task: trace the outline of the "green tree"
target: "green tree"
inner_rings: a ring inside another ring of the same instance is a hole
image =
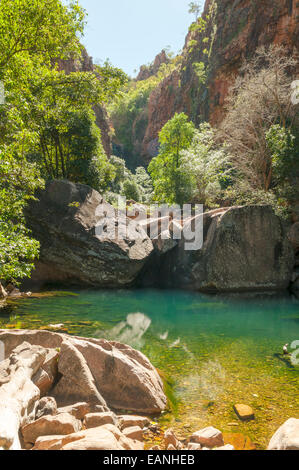
[[[154,187],[154,199],[158,202],[164,202],[170,204],[176,203],[181,204],[187,202],[184,188],[186,184],[186,178],[189,179],[190,175],[184,175],[180,172],[181,156],[181,151],[190,148],[195,131],[195,127],[193,123],[188,121],[188,116],[183,113],[180,114],[176,113],[173,118],[166,123],[159,135],[160,150],[158,156],[152,159],[149,165],[148,170],[152,178]]]
[[[202,2],[190,2],[189,4],[189,8],[188,12],[191,14],[194,14],[195,18],[195,20],[196,22],[199,16],[202,8]]]
[[[29,276],[32,268],[34,259],[38,256],[39,246],[38,242],[30,238],[30,234],[25,225],[23,210],[29,199],[33,197],[35,190],[43,184],[36,165],[28,163],[24,157],[24,151],[26,146],[25,142],[20,141],[9,146],[2,147],[0,154],[0,279],[6,281],[12,281],[16,282],[25,277]]]
[[[198,203],[203,204],[208,207],[212,207],[217,205],[223,195],[223,191],[231,182],[232,173],[229,155],[225,147],[216,144],[215,133],[214,129],[207,123],[202,123],[200,129],[195,131],[194,137],[191,145],[188,149],[181,152],[181,159],[180,172],[188,183],[185,187],[186,199]]]
[[[0,62],[0,74],[6,66],[13,67],[15,60],[21,57],[23,59],[29,56],[39,56],[44,63],[52,60],[56,58],[68,58],[70,54],[79,53],[80,47],[78,36],[83,33],[85,12],[79,5],[78,0],[71,1],[68,6],[63,5],[62,0],[1,0],[0,15],[0,49],[1,53]]]

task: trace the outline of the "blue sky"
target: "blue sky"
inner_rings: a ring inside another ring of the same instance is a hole
[[[81,0],[81,4],[88,13],[87,24],[83,43],[95,61],[100,61],[109,58],[112,64],[121,68],[130,75],[134,77],[134,69],[139,70],[140,65],[150,63],[158,53],[166,46],[170,46],[172,51],[176,52],[183,47],[188,28],[194,18],[188,12],[188,6],[191,0]]]

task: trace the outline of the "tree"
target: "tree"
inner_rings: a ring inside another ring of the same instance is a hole
[[[195,131],[194,137],[191,145],[188,149],[181,152],[181,160],[180,171],[184,178],[189,183],[184,187],[186,195],[184,199],[197,203],[203,204],[209,207],[216,206],[223,195],[223,191],[231,182],[231,167],[228,153],[225,147],[216,144],[215,131],[207,122],[200,125],[200,129]]]
[[[188,12],[191,14],[194,14],[195,18],[195,21],[197,21],[199,16],[201,12],[202,6],[202,2],[190,2],[189,4],[189,8]]]
[[[30,275],[33,265],[34,259],[38,256],[39,246],[38,242],[30,238],[30,231],[26,228],[23,211],[29,199],[33,197],[35,190],[43,185],[36,165],[28,163],[24,157],[24,147],[27,143],[20,141],[9,146],[2,147],[0,154],[0,279],[6,281],[12,281],[16,283],[21,279]]]
[[[4,68],[8,66],[12,67],[19,57],[23,58],[30,56],[40,57],[43,62],[50,64],[51,60],[58,58],[68,58],[70,54],[79,53],[80,47],[78,36],[83,33],[85,12],[79,5],[78,0],[73,0],[67,7],[59,0],[1,0],[0,17],[0,49],[1,53],[0,62],[0,75]]]
[[[184,187],[186,183],[185,176],[180,173],[181,151],[189,148],[193,138],[195,130],[194,124],[188,121],[188,117],[185,113],[178,114],[177,112],[172,119],[167,122],[159,134],[160,150],[158,156],[152,159],[149,165],[148,170],[152,178],[154,187],[154,199],[158,202],[165,202],[171,204],[175,203],[182,204],[186,202],[185,197]]]
[[[283,48],[274,46],[267,49],[261,47],[253,59],[244,65],[242,72],[231,91],[227,105],[227,113],[220,129],[220,135],[228,144],[232,158],[232,163],[239,177],[246,181],[251,190],[270,191],[276,184],[275,168],[277,157],[277,146],[281,137],[280,130],[287,139],[282,142],[283,146],[288,144],[293,145],[291,135],[295,136],[299,128],[298,105],[294,105],[291,100],[292,90],[291,86],[292,82],[290,71],[296,66],[297,62],[295,58],[289,57]],[[293,151],[290,146],[289,150],[284,149],[285,164],[290,168],[294,162]],[[276,136],[276,149],[274,149],[274,132]]]

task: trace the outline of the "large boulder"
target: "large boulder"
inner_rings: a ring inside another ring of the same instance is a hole
[[[273,436],[269,443],[268,450],[299,450],[299,419],[290,418],[279,428]]]
[[[124,215],[117,219],[118,212],[110,205],[106,203],[98,192],[85,185],[77,184],[62,180],[55,180],[47,183],[45,190],[38,195],[38,200],[30,203],[26,213],[27,224],[35,238],[41,242],[41,249],[40,258],[32,275],[32,281],[37,283],[52,282],[59,282],[102,287],[112,287],[127,286],[132,284],[153,250],[153,244],[143,229]],[[114,234],[115,229],[121,235],[117,238]]]
[[[294,252],[286,235],[282,221],[275,214],[270,206],[243,206],[213,211],[196,216],[198,221],[202,222],[203,230],[203,246],[193,251],[186,250],[186,239],[180,240],[178,247],[165,255],[164,262],[160,269],[160,279],[165,285],[184,287],[204,291],[223,291],[272,290],[285,289],[289,287],[294,263]],[[184,226],[185,231],[189,226],[193,228],[195,221],[191,220]]]
[[[35,413],[35,406],[40,397],[40,392],[37,386],[32,382],[31,378],[39,369],[43,365],[48,350],[38,345],[33,346],[23,341],[4,361],[0,362],[0,449],[20,450],[21,446],[19,438],[19,428],[27,422],[31,413]]]
[[[10,354],[12,350],[25,341],[33,345],[38,345],[47,348],[60,348],[58,364],[58,370],[61,377],[51,392],[55,397],[59,405],[69,405],[79,401],[86,401],[95,406],[101,404],[105,412],[106,403],[111,408],[138,412],[147,414],[158,413],[165,409],[167,400],[163,390],[163,383],[157,371],[146,357],[140,352],[126,345],[116,342],[99,339],[72,337],[64,334],[38,330],[0,330],[0,340],[4,342],[6,355]]]
[[[25,444],[26,443],[34,444],[38,437],[44,436],[57,435],[63,435],[72,434],[78,432],[82,429],[82,423],[73,416],[67,413],[62,413],[55,415],[47,415],[40,418],[33,422],[23,426],[21,430]]]

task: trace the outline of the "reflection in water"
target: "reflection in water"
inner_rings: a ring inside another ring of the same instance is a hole
[[[119,322],[116,326],[111,329],[104,331],[103,330],[96,332],[96,337],[105,337],[105,338],[123,343],[128,344],[133,347],[139,349],[143,347],[145,342],[143,338],[145,333],[151,325],[151,319],[142,313],[132,313],[127,316],[126,321]]]

